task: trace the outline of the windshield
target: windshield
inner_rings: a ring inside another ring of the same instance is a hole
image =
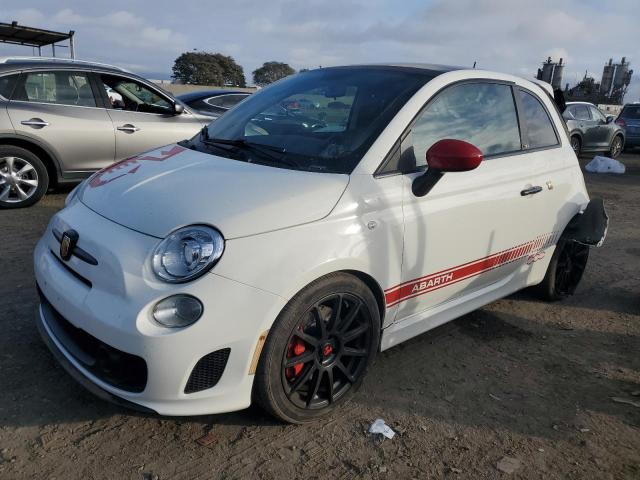
[[[640,119],[640,105],[636,106],[625,106],[621,114],[619,115],[623,118],[630,119]]]
[[[208,126],[206,130],[191,142],[214,148],[206,151],[217,155],[248,161],[260,161],[264,156],[269,165],[310,171],[350,173],[387,124],[414,93],[438,73],[427,70],[368,66],[364,67],[341,67],[315,70],[294,75],[272,85],[253,95]]]

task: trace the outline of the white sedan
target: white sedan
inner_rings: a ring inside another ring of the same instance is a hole
[[[585,268],[589,246],[602,243],[608,222],[601,201],[590,201],[562,119],[545,87],[509,75],[436,66],[379,65],[325,68],[294,75],[254,94],[192,139],[131,157],[94,174],[69,195],[66,207],[54,216],[35,250],[35,272],[41,300],[37,321],[45,342],[68,371],[95,394],[129,406],[166,415],[198,415],[245,409],[254,401],[287,422],[304,422],[322,416],[349,398],[379,352],[516,291],[535,284],[545,299],[559,299],[574,292]],[[312,102],[318,108],[286,112],[277,107],[293,100]]]

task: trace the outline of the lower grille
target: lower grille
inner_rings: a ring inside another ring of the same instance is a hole
[[[211,353],[203,357],[198,361],[191,374],[184,390],[185,394],[193,393],[211,388],[217,384],[223,373],[227,363],[230,352],[230,348],[225,348]]]
[[[46,323],[55,338],[75,360],[81,364],[84,368],[103,381],[119,389],[136,393],[144,391],[147,381],[147,366],[145,360],[140,357],[121,351],[103,342],[81,329],[74,326],[55,310],[38,287],[42,308],[47,310]]]

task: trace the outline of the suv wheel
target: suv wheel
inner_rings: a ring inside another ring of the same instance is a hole
[[[561,300],[574,293],[580,281],[585,270],[589,254],[589,247],[561,237],[557,244],[543,281],[537,287],[538,292],[544,300],[553,301]]]
[[[581,142],[580,138],[576,135],[575,135],[571,137],[570,142],[572,148],[577,156],[581,155],[580,154],[581,148]]]
[[[360,385],[377,352],[380,335],[380,316],[376,301],[370,290],[356,278],[347,274],[340,273],[329,275],[318,280],[294,297],[278,317],[271,329],[261,356],[255,381],[255,397],[265,410],[284,421],[292,423],[305,423],[326,415],[348,399]]]
[[[40,200],[47,191],[49,180],[46,168],[40,159],[29,151],[19,147],[9,146],[0,146],[0,208],[19,208],[31,206]]]
[[[620,135],[616,135],[613,140],[611,144],[609,154],[611,159],[612,158],[617,158],[623,150],[624,145],[622,137]]]

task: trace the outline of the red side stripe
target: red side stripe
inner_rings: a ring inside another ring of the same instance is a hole
[[[450,268],[405,282],[385,290],[385,300],[388,308],[400,302],[453,284],[499,267],[520,259],[533,251],[537,251],[546,246],[550,239],[555,236],[555,232],[540,236],[533,240],[525,243],[480,259],[468,262],[459,266]]]

